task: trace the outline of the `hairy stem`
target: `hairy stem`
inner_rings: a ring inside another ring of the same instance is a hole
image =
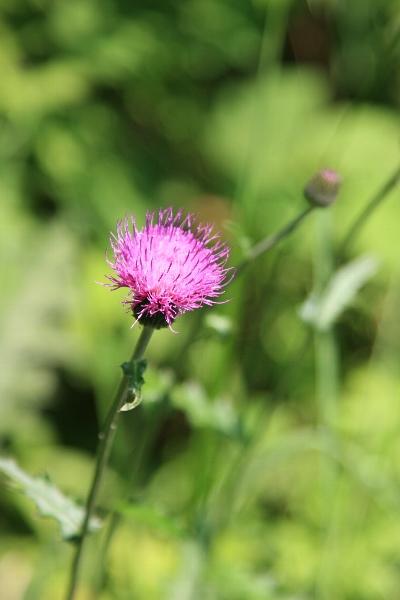
[[[114,400],[108,412],[104,426],[99,436],[99,444],[95,468],[92,481],[86,502],[85,515],[82,525],[81,531],[75,554],[73,559],[68,589],[67,591],[66,600],[73,600],[76,591],[85,543],[88,532],[90,520],[93,515],[99,490],[109,458],[117,427],[117,423],[120,411],[127,400],[127,396],[129,391],[129,378],[124,370],[124,375],[121,381]],[[143,328],[130,361],[131,364],[143,357],[145,351],[152,335],[154,329],[147,327]]]

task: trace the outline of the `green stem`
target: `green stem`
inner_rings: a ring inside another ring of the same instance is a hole
[[[315,350],[316,393],[319,412],[319,422],[330,443],[337,449],[339,441],[335,429],[337,417],[339,386],[339,360],[337,344],[333,328],[329,327],[327,331],[315,330],[314,336]],[[322,599],[335,597],[335,584],[327,570],[330,566],[328,559],[331,554],[336,540],[335,535],[335,521],[333,517],[333,512],[336,508],[338,477],[339,473],[336,465],[332,464],[331,459],[321,455],[320,459],[321,503],[322,509],[321,516],[322,532],[320,565],[315,584],[318,598]],[[314,288],[317,295],[321,294],[331,277],[334,265],[331,212],[327,212],[317,215],[316,234]]]
[[[365,223],[374,211],[382,202],[386,197],[396,186],[400,181],[400,167],[399,165],[392,174],[366,204],[350,228],[347,234],[346,234],[340,247],[340,255],[344,255],[348,250]]]
[[[315,330],[316,389],[320,416],[320,421],[327,435],[333,435],[333,429],[336,418],[337,401],[339,384],[337,345],[333,328],[329,327],[327,331]],[[315,279],[314,288],[317,295],[322,293],[331,277],[334,266],[331,213],[326,212],[318,215],[317,226],[317,237],[315,255]]]
[[[241,261],[236,269],[236,276],[240,275],[243,270],[250,262],[274,248],[279,242],[289,236],[315,208],[314,206],[308,206],[300,212],[300,214],[288,223],[281,229],[277,232],[263,239],[252,247],[248,252],[246,258]]]
[[[97,561],[95,580],[95,592],[99,595],[104,586],[106,578],[106,566],[107,558],[110,546],[115,533],[122,519],[121,515],[115,509],[111,515],[110,520],[107,526],[104,539],[101,544]]]
[[[94,512],[97,498],[100,487],[108,461],[116,431],[119,414],[122,407],[128,399],[127,395],[129,391],[129,378],[125,371],[114,400],[110,408],[102,431],[99,435],[99,444],[95,469],[91,485],[86,503],[85,514],[75,554],[73,559],[69,583],[66,600],[73,600],[76,591],[84,547],[89,528],[89,524]],[[143,328],[130,361],[131,364],[136,361],[142,358],[150,339],[154,329],[147,327]]]
[[[327,331],[318,331],[315,336],[316,367],[317,393],[319,399],[320,417],[323,426],[327,433],[331,434],[333,425],[336,419],[338,387],[338,360],[335,336],[333,331],[330,329]]]

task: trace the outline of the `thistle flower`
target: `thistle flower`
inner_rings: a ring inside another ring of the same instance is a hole
[[[110,241],[114,256],[109,262],[116,275],[108,276],[113,289],[125,287],[129,289],[129,297],[124,302],[129,306],[137,320],[143,324],[157,328],[170,326],[178,315],[205,305],[215,304],[215,299],[223,293],[223,288],[227,283],[226,278],[229,270],[225,266],[229,253],[228,247],[221,242],[218,235],[213,234],[211,226],[195,225],[191,214],[184,217],[181,210],[174,214],[172,208],[158,211],[158,217],[153,213],[147,213],[145,225],[142,229],[138,229],[134,218],[127,218],[118,223],[116,235],[112,234]]]

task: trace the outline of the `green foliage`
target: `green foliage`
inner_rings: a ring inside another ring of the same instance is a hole
[[[4,0],[0,5],[0,275],[0,444],[5,454],[15,456],[29,472],[45,472],[82,501],[86,493],[99,431],[121,374],[118,366],[131,355],[137,332],[121,303],[125,292],[105,289],[107,239],[117,220],[132,212],[141,224],[146,210],[170,205],[195,212],[202,221],[213,222],[232,245],[231,266],[240,262],[254,243],[277,230],[305,206],[301,190],[313,174],[324,166],[338,170],[344,181],[338,201],[330,210],[328,276],[321,286],[317,269],[321,215],[314,214],[272,254],[257,259],[226,291],[227,304],[180,318],[171,330],[156,331],[150,345],[140,407],[122,413],[116,443],[99,502],[101,515],[115,509],[121,518],[110,553],[102,599],[253,600],[326,599],[397,600],[400,588],[399,561],[400,444],[398,439],[400,366],[398,225],[400,221],[399,187],[394,188],[351,245],[352,255],[338,256],[337,250],[355,216],[399,164],[398,0],[342,0],[276,1],[199,0],[135,3],[124,0]],[[0,574],[2,594],[8,600],[52,600],[63,596],[70,549],[44,520],[32,519],[32,504],[5,488],[0,488]],[[77,534],[82,510],[45,479],[28,476],[13,462],[2,459],[0,467],[47,514],[57,519],[67,537]],[[81,595],[92,597],[103,531],[90,537]],[[339,359],[337,373],[329,358],[324,387],[318,377],[321,351],[311,338],[328,334]],[[336,400],[328,420],[317,398],[326,385]],[[142,385],[144,363],[132,375],[132,392]]]

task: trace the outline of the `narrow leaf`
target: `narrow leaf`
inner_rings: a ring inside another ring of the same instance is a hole
[[[300,309],[300,315],[303,320],[313,325],[320,330],[328,330],[355,298],[361,287],[376,273],[378,266],[376,259],[368,256],[364,256],[355,260],[340,268],[333,275],[322,294],[318,296],[314,293],[309,296]]]

